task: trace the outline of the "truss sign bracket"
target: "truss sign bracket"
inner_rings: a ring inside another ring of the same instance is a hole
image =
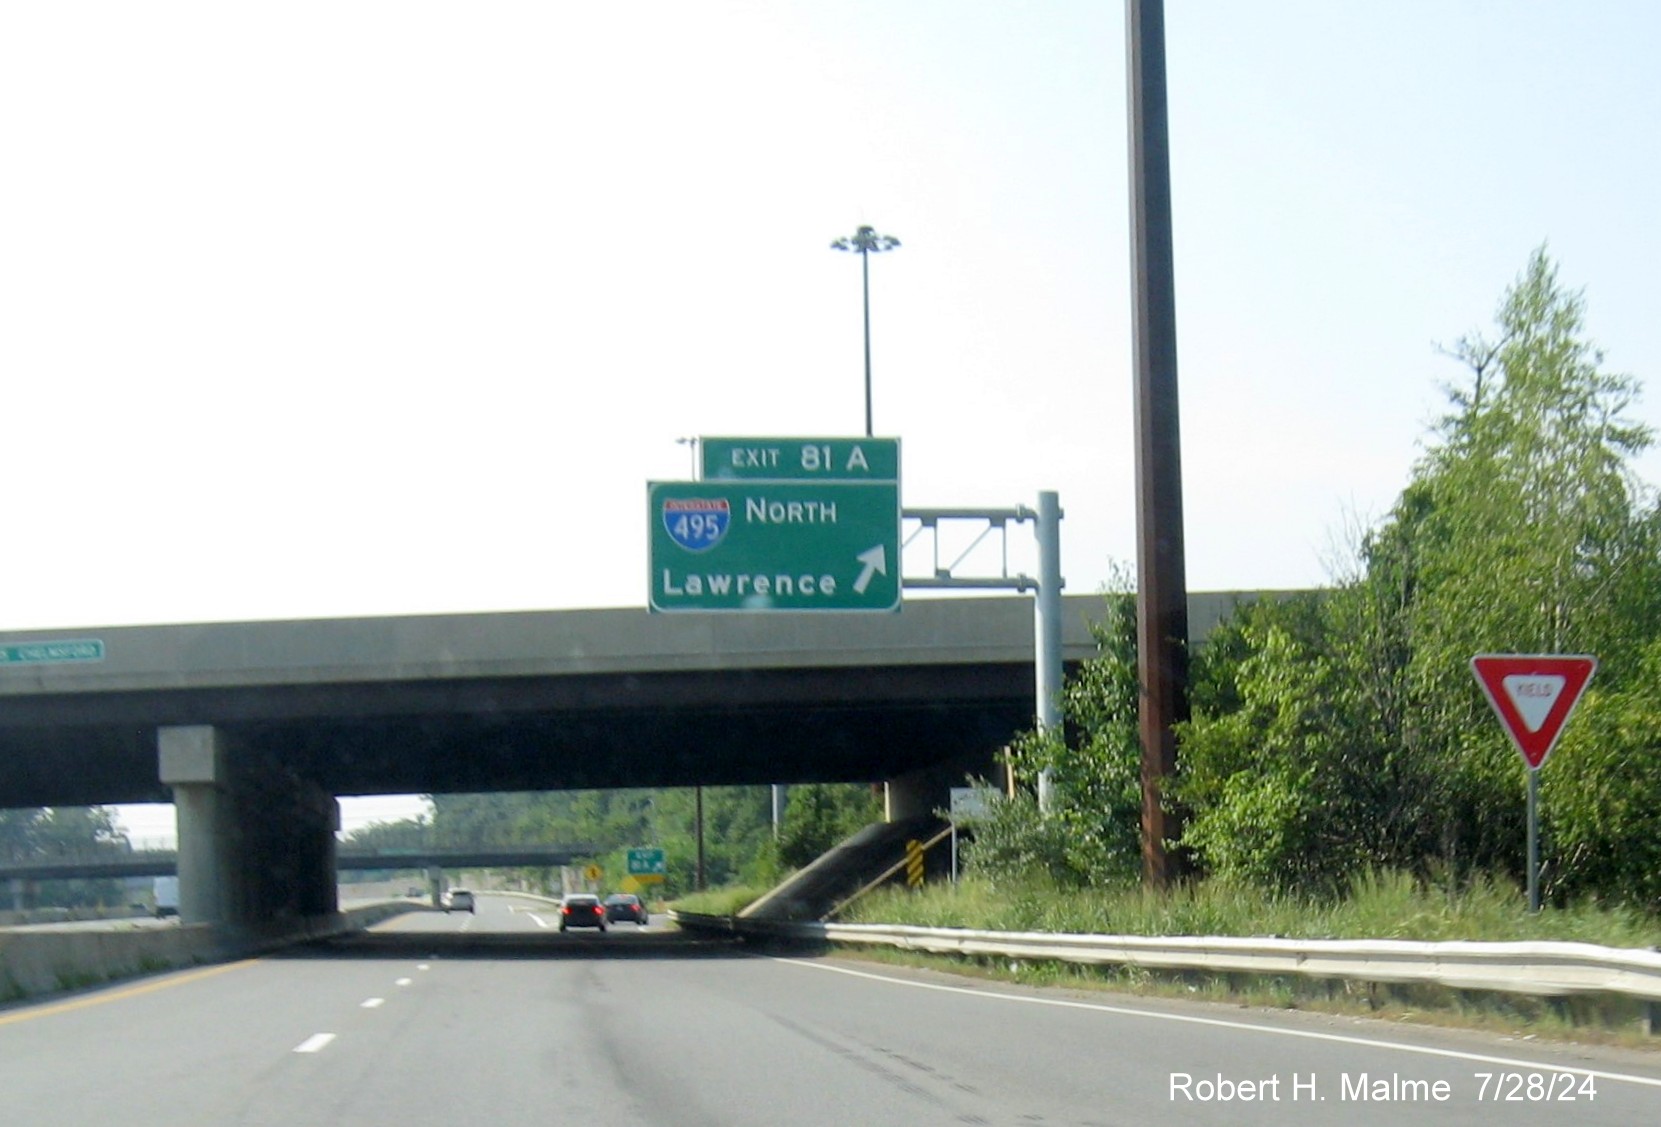
[[[903,537],[903,546],[908,547],[925,537],[929,538],[932,566],[928,575],[905,577],[902,581],[904,587],[920,589],[998,589],[1022,592],[1038,590],[1039,580],[1023,574],[1011,574],[1008,562],[1008,526],[1037,520],[1040,514],[1024,505],[1007,508],[906,508],[902,510],[903,521],[915,523]],[[968,525],[967,532],[975,533],[970,543],[949,562],[942,564],[940,534],[942,523],[951,526]],[[993,575],[964,575],[959,572],[989,539],[996,540],[999,552],[997,573]]]

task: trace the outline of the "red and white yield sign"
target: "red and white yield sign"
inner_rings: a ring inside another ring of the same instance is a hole
[[[1475,676],[1506,731],[1530,768],[1539,769],[1549,754],[1597,667],[1596,658],[1584,655],[1489,655],[1473,656],[1471,663]]]

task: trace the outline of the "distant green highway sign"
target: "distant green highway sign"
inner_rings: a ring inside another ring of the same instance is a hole
[[[0,664],[91,662],[104,661],[105,653],[104,644],[101,640],[91,639],[4,644],[0,646]]]
[[[899,440],[894,438],[749,438],[707,437],[699,439],[703,480],[800,480],[899,481]]]
[[[627,872],[631,875],[666,875],[666,862],[665,851],[661,848],[632,848],[627,851]]]
[[[799,481],[738,479],[649,483],[650,610],[660,612],[697,611],[892,611],[900,604],[900,502],[898,481]]]

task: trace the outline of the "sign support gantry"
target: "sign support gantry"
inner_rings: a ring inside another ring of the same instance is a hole
[[[1000,509],[946,508],[901,508],[902,521],[917,521],[916,527],[902,539],[901,552],[924,533],[932,537],[934,571],[928,576],[901,578],[902,588],[935,589],[1009,589],[1035,592],[1036,718],[1040,732],[1061,726],[1061,695],[1063,682],[1060,549],[1060,521],[1063,515],[1056,491],[1042,491],[1036,510],[1023,506]],[[1008,525],[1032,521],[1039,551],[1039,577],[1008,573]],[[979,522],[985,526],[964,551],[943,568],[940,561],[940,524],[944,521]],[[972,552],[996,531],[1001,549],[1001,568],[998,576],[962,576],[955,573]],[[1051,779],[1047,770],[1038,779],[1039,808],[1046,811],[1051,807]]]
[[[706,437],[696,440],[702,457],[695,482],[648,482],[649,610],[653,612],[898,612],[903,588],[1009,589],[1035,592],[1036,722],[1041,733],[1061,726],[1062,648],[1059,500],[1055,491],[1040,492],[1038,509],[903,508],[900,503],[900,440],[867,437]],[[1039,551],[1039,577],[1009,574],[1008,525],[1033,522]],[[940,525],[958,520],[984,525],[969,547],[944,567],[940,560]],[[995,531],[1003,548],[998,576],[957,575],[970,554]],[[903,577],[903,551],[925,533],[935,538],[932,574],[919,577]],[[1046,771],[1038,780],[1040,808],[1050,807],[1050,779]],[[909,536],[902,535],[907,520],[917,522]]]

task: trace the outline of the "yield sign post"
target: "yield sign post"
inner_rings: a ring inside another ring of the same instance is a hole
[[[1489,654],[1472,657],[1472,669],[1492,708],[1528,767],[1527,816],[1527,871],[1529,911],[1539,911],[1538,816],[1538,771],[1550,753],[1597,667],[1596,658],[1586,655],[1505,655]]]

